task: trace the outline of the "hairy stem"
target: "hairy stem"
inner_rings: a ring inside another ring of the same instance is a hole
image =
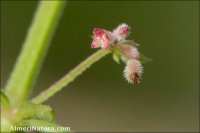
[[[82,73],[84,71],[88,68],[93,64],[103,57],[109,53],[111,52],[108,50],[100,50],[98,51],[89,57],[85,60],[72,70],[66,75],[50,87],[39,95],[33,99],[32,98],[32,102],[36,104],[40,104],[46,101],[47,100],[56,93],[62,89],[62,88],[66,86]]]
[[[65,4],[65,1],[40,1],[39,5],[35,14],[34,18],[27,35],[21,52],[14,69],[10,77],[6,86],[6,93],[10,98],[11,102],[13,105],[17,105],[26,100],[29,96],[31,88],[36,77],[42,62],[44,56],[51,40],[55,29],[59,20],[62,11]]]

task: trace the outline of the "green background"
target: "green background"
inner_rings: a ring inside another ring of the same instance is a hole
[[[87,57],[96,51],[96,49],[91,49],[90,46],[92,40],[89,36],[95,26],[111,30],[119,24],[124,22],[128,24],[132,27],[132,33],[128,39],[133,39],[140,44],[139,50],[144,54],[154,59],[153,61],[144,65],[144,73],[141,83],[137,85],[128,84],[122,76],[122,72],[124,68],[124,64],[119,65],[114,62],[111,55],[104,58],[95,64],[88,70],[62,91],[49,100],[48,104],[52,106],[56,113],[58,123],[64,126],[70,126],[73,131],[89,132],[89,131],[136,132],[145,132],[149,131],[156,132],[184,132],[190,132],[199,131],[199,31],[199,1],[156,1],[101,1],[72,1],[68,2],[46,58],[33,91],[32,97],[38,94],[44,89],[48,87]],[[5,85],[21,47],[38,2],[30,1],[23,2],[17,1],[9,2],[1,1],[1,89]]]

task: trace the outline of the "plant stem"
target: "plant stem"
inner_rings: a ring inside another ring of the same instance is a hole
[[[27,35],[21,52],[14,69],[10,77],[6,86],[6,93],[10,99],[13,105],[17,105],[26,100],[29,96],[31,88],[33,84],[33,82],[36,77],[47,49],[52,38],[55,29],[59,20],[62,11],[65,4],[65,1],[40,1],[38,7],[33,20],[32,25],[31,25]]]
[[[64,87],[66,86],[82,73],[84,71],[88,68],[93,64],[103,57],[109,53],[111,52],[108,50],[100,50],[98,51],[89,57],[85,60],[72,70],[66,75],[54,84],[51,86],[46,90],[39,95],[33,99],[32,98],[32,102],[36,104],[40,104],[44,102],[50,98],[52,96],[59,91]]]

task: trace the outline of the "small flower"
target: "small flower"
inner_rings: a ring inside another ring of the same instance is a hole
[[[105,30],[98,28],[94,28],[93,33],[95,37],[100,37],[104,35],[105,34]]]
[[[124,41],[126,37],[130,34],[130,27],[126,24],[122,23],[124,24],[119,25],[116,29],[112,30],[114,31],[112,32],[102,29],[98,28],[94,28],[93,33],[94,37],[93,41],[91,45],[92,48],[96,48],[100,47],[104,49],[107,49],[111,46],[109,45],[114,45],[114,42],[117,43],[121,41]]]
[[[97,48],[101,47],[103,49],[108,49],[113,52],[113,58],[118,64],[120,61],[120,57],[125,64],[126,62],[126,66],[123,73],[125,75],[124,76],[128,82],[134,84],[139,83],[143,72],[143,68],[140,61],[139,62],[140,57],[140,53],[137,48],[138,44],[133,41],[129,40],[124,40],[129,36],[130,32],[130,27],[126,24],[124,23],[120,25],[115,29],[111,32],[103,29],[98,28],[94,28],[93,33],[94,36],[93,39],[91,46],[93,48]]]
[[[130,33],[130,27],[126,24],[124,23],[120,25],[115,29],[113,31],[113,35],[117,41],[123,41],[127,36],[128,38],[128,36]]]
[[[126,66],[124,70],[124,76],[128,82],[134,84],[139,83],[143,72],[143,68],[140,62],[141,61],[139,61],[135,59],[130,59],[129,61],[128,59]]]
[[[112,37],[112,33],[103,29],[97,28],[96,27],[93,31],[94,39],[91,45],[92,48],[96,48],[101,47],[104,49],[105,49],[109,48],[110,45],[113,41]]]

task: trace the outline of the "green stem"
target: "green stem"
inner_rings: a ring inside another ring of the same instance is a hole
[[[10,77],[6,86],[6,93],[10,99],[12,104],[16,105],[21,104],[21,102],[26,100],[28,99],[33,82],[36,77],[47,49],[51,40],[61,14],[64,6],[65,5],[65,1],[40,1],[38,7],[31,26],[29,30],[26,38],[20,55],[18,59],[15,67]]]
[[[111,52],[108,50],[100,50],[98,51],[89,57],[85,60],[72,70],[66,75],[50,87],[39,95],[32,100],[32,102],[36,104],[40,104],[44,102],[50,98],[52,96],[59,91],[64,87],[66,86],[71,82],[84,71],[88,68],[93,64],[103,57],[109,53]]]

